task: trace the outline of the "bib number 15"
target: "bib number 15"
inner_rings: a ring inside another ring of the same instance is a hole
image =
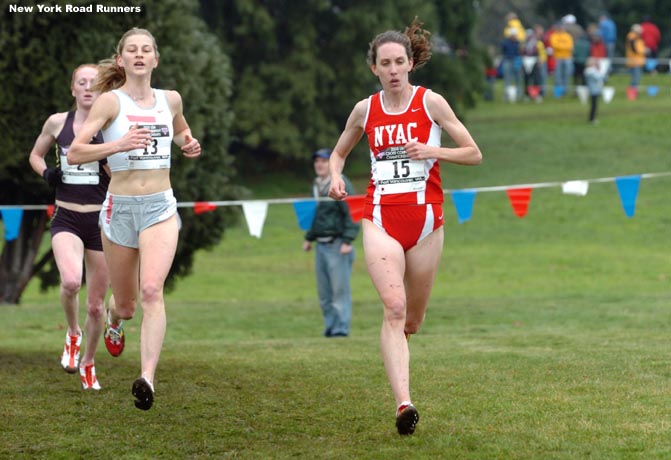
[[[411,172],[410,169],[410,164],[409,166],[410,160],[403,160],[393,161],[394,172],[393,179],[404,178],[409,177]]]

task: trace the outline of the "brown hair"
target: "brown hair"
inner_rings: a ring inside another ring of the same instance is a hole
[[[159,57],[159,53],[155,38],[148,30],[135,27],[124,33],[117,45],[116,51],[110,58],[100,61],[98,65],[99,72],[92,90],[97,91],[104,92],[119,88],[125,83],[126,77],[124,69],[117,65],[116,58],[121,55],[126,39],[131,36],[136,35],[145,35],[151,38],[157,59]]]
[[[423,23],[419,21],[418,17],[415,17],[410,25],[406,27],[403,33],[396,31],[388,31],[378,34],[369,45],[367,57],[367,62],[370,66],[376,63],[378,47],[386,43],[397,43],[405,47],[408,59],[412,59],[414,64],[412,71],[416,70],[426,64],[431,57],[431,45],[430,38],[431,34],[429,31],[422,29]]]

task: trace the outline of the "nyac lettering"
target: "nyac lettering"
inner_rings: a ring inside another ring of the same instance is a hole
[[[384,145],[405,145],[408,141],[418,140],[418,138],[413,135],[413,130],[417,128],[417,122],[411,122],[404,126],[403,124],[385,125],[375,127],[374,144],[377,148]],[[383,140],[386,133],[387,139],[386,143]]]

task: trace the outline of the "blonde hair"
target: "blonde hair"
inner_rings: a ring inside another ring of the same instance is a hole
[[[158,58],[160,54],[154,36],[148,30],[135,27],[125,32],[119,41],[116,48],[116,52],[109,58],[99,62],[98,67],[99,72],[92,90],[97,91],[104,92],[119,88],[125,83],[126,77],[124,69],[117,64],[116,59],[121,54],[127,38],[134,35],[144,35],[151,38],[156,57]]]
[[[405,47],[408,59],[412,59],[414,64],[412,71],[416,70],[426,64],[431,57],[431,45],[430,38],[431,34],[429,31],[422,29],[423,23],[419,21],[418,17],[415,17],[412,22],[402,33],[398,31],[388,31],[378,34],[369,45],[369,49],[367,55],[367,62],[370,66],[376,63],[378,47],[386,43],[397,43]]]

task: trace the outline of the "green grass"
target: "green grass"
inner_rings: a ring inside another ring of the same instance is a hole
[[[534,189],[528,215],[521,220],[513,214],[504,191],[477,194],[472,220],[458,225],[449,197],[445,205],[447,220],[444,256],[423,330],[411,342],[411,389],[422,418],[414,437],[398,438],[393,427],[394,405],[379,354],[380,305],[366,273],[359,239],[353,281],[354,312],[351,338],[336,341],[324,339],[312,272],[312,255],[301,252],[302,237],[290,205],[271,205],[261,239],[250,238],[244,225],[229,230],[223,242],[212,251],[197,254],[193,274],[167,296],[169,325],[157,377],[156,405],[148,413],[134,409],[129,387],[139,371],[139,317],[128,323],[126,352],[119,358],[111,358],[100,345],[96,365],[103,390],[96,394],[81,392],[76,377],[61,372],[57,360],[64,334],[64,320],[56,289],[42,295],[32,282],[19,307],[0,307],[0,458],[41,459],[79,458],[386,459],[662,459],[671,458],[671,316],[671,177],[642,180],[634,218],[625,217],[614,183],[593,183],[586,197],[564,196],[559,188]],[[619,77],[617,100],[600,106],[600,125],[587,125],[587,108],[574,100],[547,100],[542,104],[481,103],[466,122],[483,151],[484,164],[474,168],[449,166],[444,168],[444,186],[452,189],[618,176],[637,173],[671,171],[668,149],[668,87],[657,98],[624,99],[625,77]],[[309,177],[288,181],[285,197],[300,194]],[[266,197],[272,186],[254,192]]]

